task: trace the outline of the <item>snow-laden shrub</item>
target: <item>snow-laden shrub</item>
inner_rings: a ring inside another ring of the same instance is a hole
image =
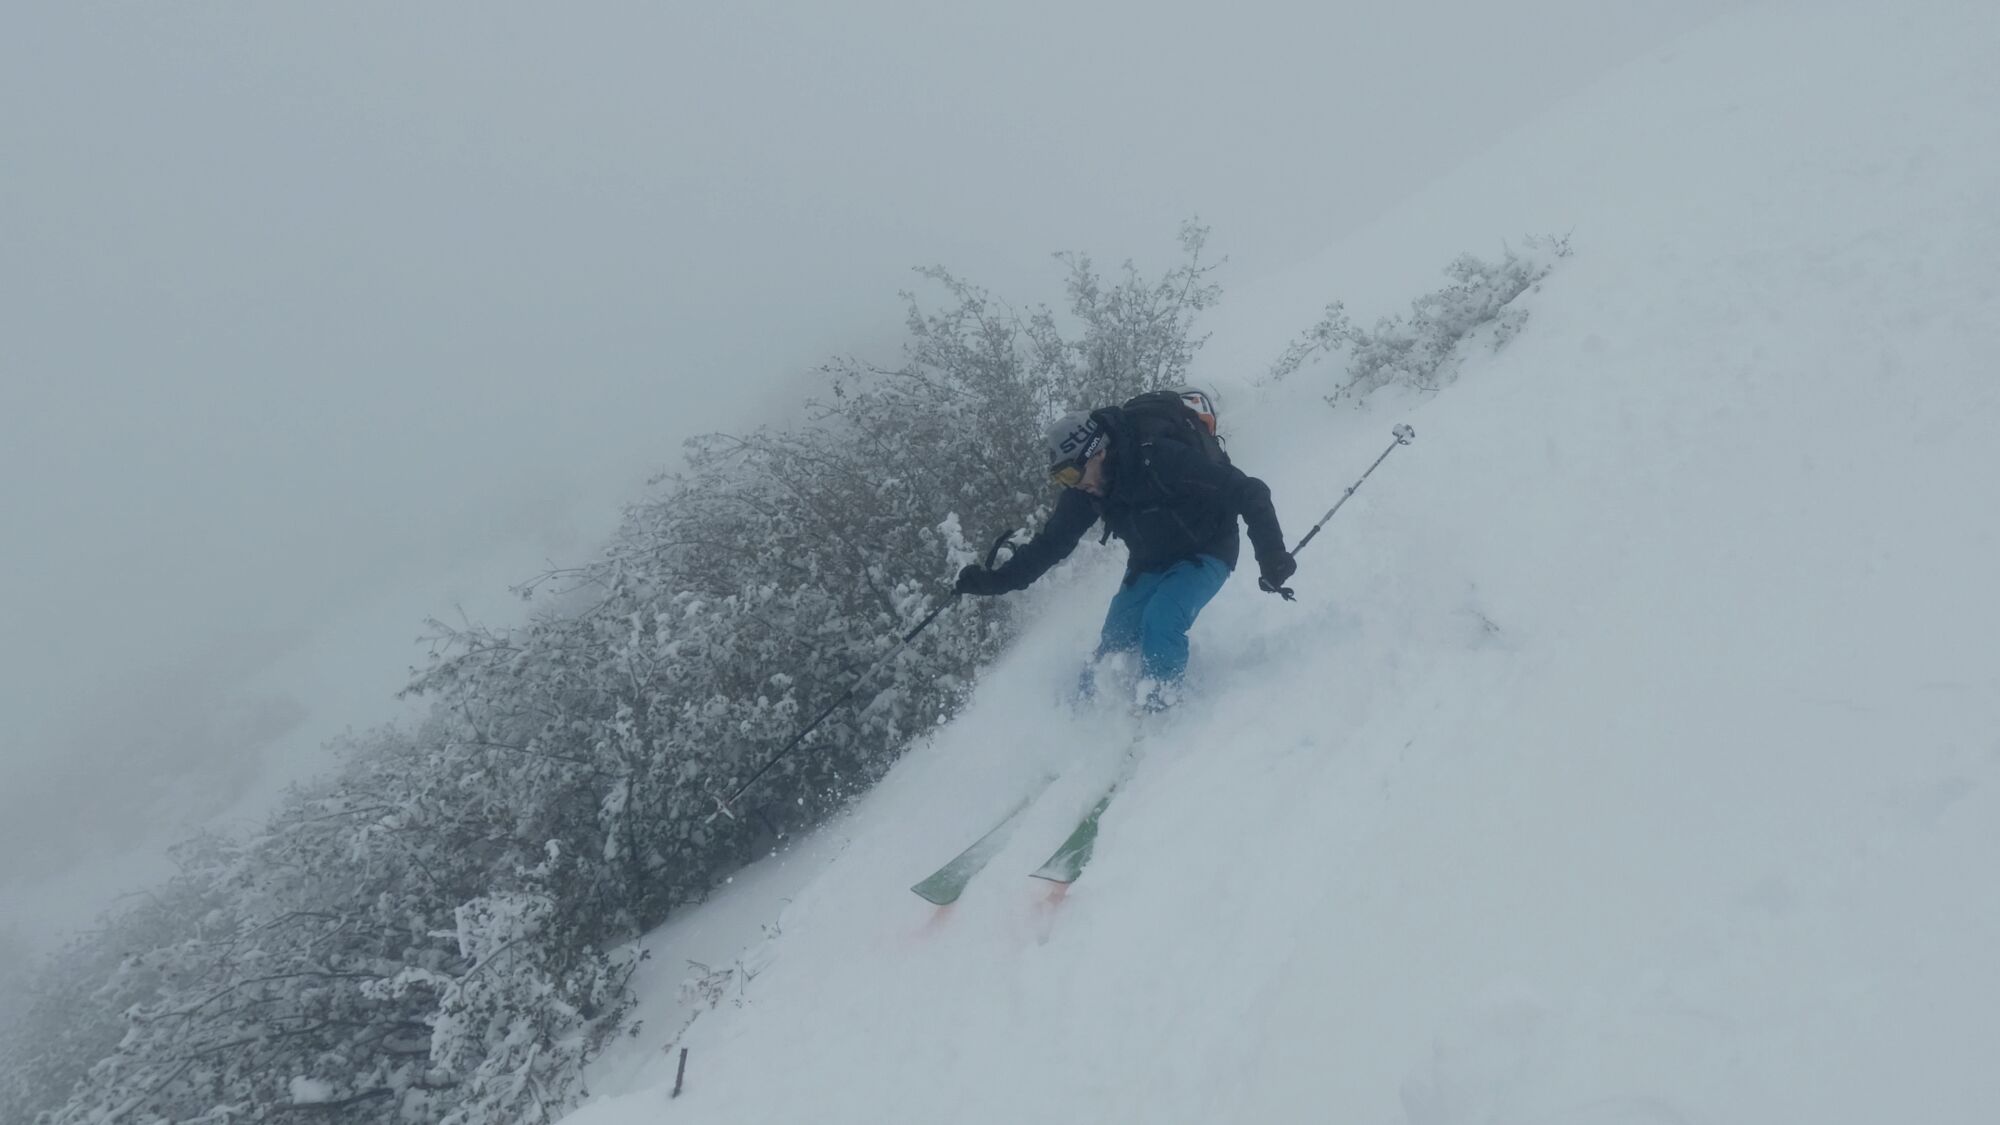
[[[80,1058],[87,1069],[58,1094],[53,1084],[38,1097],[41,1120],[61,1125],[109,1120],[220,1121],[274,1120],[300,1089],[331,1091],[314,1109],[338,1121],[370,1120],[379,1103],[422,1076],[409,1061],[427,1034],[422,1011],[378,1003],[359,988],[392,971],[424,939],[363,910],[372,871],[366,856],[322,854],[299,837],[269,834],[246,843],[202,838],[179,850],[180,875],[140,904],[112,917],[81,947],[99,952],[121,951],[115,967],[70,994],[82,1010],[48,1015],[37,1032],[73,1026],[118,1028],[115,1048]]]
[[[1282,379],[1329,354],[1340,353],[1346,358],[1329,402],[1358,399],[1386,385],[1398,384],[1425,391],[1438,391],[1453,378],[1467,342],[1479,338],[1495,351],[1511,340],[1527,321],[1527,310],[1515,301],[1531,290],[1571,251],[1566,237],[1527,238],[1520,251],[1508,246],[1499,261],[1490,262],[1466,253],[1445,270],[1453,284],[1415,299],[1408,316],[1396,315],[1379,319],[1371,330],[1354,324],[1340,301],[1328,305],[1321,320],[1297,338],[1271,367],[1271,378]]]
[[[433,998],[426,1085],[450,1094],[432,1099],[441,1110],[440,1125],[482,1125],[487,1122],[555,1121],[582,1090],[578,1062],[600,1046],[630,1005],[622,990],[628,971],[586,943],[563,939],[558,931],[566,925],[555,900],[544,894],[513,892],[481,897],[458,907],[455,934],[460,970],[449,973],[411,967],[371,989],[385,998],[421,993]]]
[[[183,879],[176,879],[127,904],[114,924],[77,938],[54,954],[43,958],[23,983],[8,1019],[0,1025],[0,1122],[34,1122],[40,1113],[63,1105],[86,1079],[94,1064],[116,1053],[127,1032],[126,1010],[155,994],[141,958],[129,956],[127,950],[146,951],[169,946],[212,909],[213,900]]]
[[[579,1063],[617,1025],[627,969],[572,933],[582,922],[563,916],[539,884],[558,872],[560,851],[546,852],[534,869],[494,869],[458,793],[413,790],[437,760],[419,751],[422,742],[389,732],[375,738],[342,775],[298,792],[261,834],[241,843],[205,838],[180,849],[181,874],[159,891],[111,918],[77,952],[118,955],[114,965],[72,965],[22,1038],[58,1037],[79,1050],[66,1060],[45,1055],[9,1059],[32,1084],[4,1103],[10,1121],[270,1121],[309,1109],[313,1120],[342,1122],[471,1120],[550,1121],[574,1099]],[[477,887],[513,887],[482,897]]]

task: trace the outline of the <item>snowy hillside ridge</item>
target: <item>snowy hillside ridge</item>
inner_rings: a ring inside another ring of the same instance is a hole
[[[1038,431],[1046,413],[1187,381],[1199,315],[1220,297],[1202,256],[1206,231],[1184,230],[1185,263],[1149,282],[1128,264],[1114,284],[1082,256],[1067,256],[1069,312],[1015,312],[943,270],[921,271],[956,303],[938,312],[911,303],[909,365],[893,372],[834,362],[829,395],[802,428],[703,438],[658,496],[634,506],[604,559],[541,581],[558,593],[527,629],[435,626],[442,651],[410,688],[437,700],[427,724],[356,738],[343,773],[300,788],[254,839],[197,841],[180,850],[181,875],[50,965],[10,1049],[5,1106],[19,1116],[55,1109],[63,1122],[128,1104],[197,1115],[222,1104],[278,1113],[310,1089],[317,1112],[452,1122],[537,1114],[580,1097],[579,1066],[622,1026],[636,962],[618,947],[704,894],[744,863],[841,807],[961,703],[973,676],[1011,636],[1012,602],[962,602],[907,649],[891,644],[939,607],[938,578],[976,555],[961,530],[1034,522],[1045,499]],[[723,818],[715,803],[772,760],[778,764]]]
[[[571,1123],[1369,1121],[1407,1125],[1677,1125],[1720,1122],[1982,1125],[2000,1104],[1991,1056],[2000,997],[2000,900],[1980,859],[2000,849],[2000,619],[1990,563],[2000,550],[2000,386],[1990,376],[2000,295],[2000,76],[1989,63],[2000,15],[1990,4],[1764,6],[1718,24],[1558,109],[1328,255],[1326,276],[1394,270],[1395,255],[1480,225],[1575,230],[1585,246],[1533,296],[1533,323],[1497,355],[1473,350],[1440,394],[1391,385],[1354,410],[1327,411],[1305,379],[1235,398],[1233,456],[1270,481],[1289,525],[1317,510],[1406,417],[1420,432],[1302,559],[1297,606],[1231,582],[1196,626],[1197,690],[1106,815],[1091,868],[1058,907],[1026,877],[1088,803],[1117,743],[1105,718],[1055,707],[1089,641],[1116,567],[1091,558],[1053,589],[958,719],[913,751],[844,817],[806,843],[816,877],[764,902],[780,929],[748,987],[682,1033],[662,1023],[607,1050]],[[943,916],[906,890],[1053,769],[1061,774],[1008,846]],[[1204,362],[1237,361],[1268,337],[1217,338]],[[662,1011],[678,971],[642,988],[639,1013]]]

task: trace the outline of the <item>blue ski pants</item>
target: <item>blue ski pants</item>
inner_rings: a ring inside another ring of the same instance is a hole
[[[1202,608],[1215,596],[1231,573],[1222,560],[1202,554],[1159,572],[1142,572],[1121,588],[1110,603],[1096,656],[1136,649],[1140,652],[1142,675],[1158,683],[1178,683],[1185,673],[1189,652],[1188,632]]]

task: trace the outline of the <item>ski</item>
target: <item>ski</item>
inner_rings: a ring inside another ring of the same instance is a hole
[[[1078,878],[1093,854],[1101,817],[1115,796],[1136,771],[1144,745],[1144,726],[1136,727],[1124,752],[1118,774],[1101,796],[1083,816],[1069,835],[1040,867],[1030,873],[1032,877],[1058,884],[1057,894]]]
[[[914,893],[937,906],[948,906],[956,901],[969,883],[1005,846],[1023,815],[1055,778],[1051,777],[1041,782],[997,823],[958,855],[935,872],[910,888]]]
[[[1092,856],[1100,817],[1110,803],[1116,791],[1116,786],[1100,798],[1046,862],[1031,873],[1032,877],[1066,885],[1075,881]]]

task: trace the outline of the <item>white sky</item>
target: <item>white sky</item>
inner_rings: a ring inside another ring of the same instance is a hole
[[[1049,250],[1166,261],[1179,220],[1199,213],[1240,279],[1294,265],[1566,91],[1735,1],[1542,0],[1385,5],[1028,2],[967,9],[929,2],[543,5],[453,2],[416,5],[14,4],[0,18],[0,710],[0,890],[8,916],[68,926],[145,866],[109,861],[232,805],[253,808],[340,729],[389,717],[423,617],[462,605],[477,619],[507,620],[506,583],[587,553],[646,474],[673,462],[681,436],[766,415],[790,380],[827,353],[894,342],[910,266],[939,261],[1013,296],[1055,297]]]

